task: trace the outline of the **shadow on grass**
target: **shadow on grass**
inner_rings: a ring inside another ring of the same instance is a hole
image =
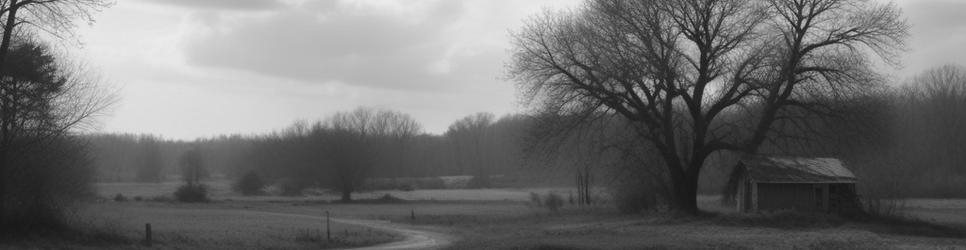
[[[966,237],[966,225],[952,225],[940,224],[913,217],[896,215],[895,216],[875,215],[863,215],[851,220],[865,224],[867,230],[878,233],[915,236],[946,238],[962,238]]]
[[[896,215],[876,215],[864,213],[860,213],[843,216],[831,214],[798,212],[794,211],[782,211],[771,213],[741,214],[704,214],[696,216],[674,219],[678,222],[684,222],[690,220],[707,220],[714,224],[725,226],[756,227],[766,227],[784,229],[811,229],[840,227],[848,224],[857,228],[867,230],[875,233],[914,236],[949,238],[961,238],[966,237],[966,225],[945,225],[927,221],[912,217]]]
[[[124,236],[116,227],[103,225],[95,225],[92,223],[82,223],[76,222],[68,224],[9,224],[0,229],[0,248],[13,247],[31,249],[46,249],[65,248],[65,246],[77,246],[100,247],[124,245],[130,245],[136,242]]]

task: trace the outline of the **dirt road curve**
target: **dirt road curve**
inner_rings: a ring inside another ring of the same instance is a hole
[[[388,221],[337,218],[331,218],[332,222],[368,227],[379,230],[396,233],[403,236],[404,240],[365,247],[350,249],[357,250],[379,250],[402,249],[440,249],[450,244],[453,237],[446,234],[416,229],[403,225],[397,224],[393,224]],[[281,216],[307,218],[315,220],[320,220],[324,217],[310,215],[269,212],[256,212],[259,213]]]
[[[349,224],[363,226],[397,233],[405,237],[403,241],[392,242],[373,246],[358,248],[352,248],[358,250],[378,250],[401,249],[439,249],[450,244],[451,237],[445,234],[409,228],[398,224],[393,224],[387,221],[346,219],[332,219],[332,221],[345,224]]]

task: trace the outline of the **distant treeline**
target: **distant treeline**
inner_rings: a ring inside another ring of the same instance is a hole
[[[199,148],[205,166],[212,175],[233,178],[250,171],[256,171],[268,178],[283,179],[303,185],[313,185],[323,180],[310,173],[315,169],[324,169],[326,164],[332,164],[332,155],[325,155],[323,145],[337,139],[321,136],[331,119],[312,122],[297,121],[289,127],[263,135],[228,135],[191,141],[169,140],[154,135],[112,134],[87,135],[97,167],[97,180],[104,182],[152,182],[177,179],[174,175],[180,174],[177,159],[184,152],[193,148]],[[510,115],[495,120],[492,114],[480,113],[455,123],[447,133],[440,135],[428,134],[420,132],[398,141],[384,140],[378,142],[379,146],[389,149],[356,156],[373,162],[366,176],[387,178],[459,175],[474,175],[485,172],[494,175],[524,172],[521,152],[522,140],[530,122],[523,115]]]
[[[574,185],[577,170],[589,171],[595,179],[591,185],[601,186],[615,184],[614,180],[639,180],[661,189],[660,178],[651,178],[665,173],[661,168],[643,168],[627,167],[641,164],[658,166],[652,151],[635,138],[622,120],[608,114],[589,114],[585,117],[546,117],[517,114],[498,118],[482,112],[456,121],[446,133],[440,135],[418,132],[401,139],[367,139],[371,149],[339,153],[332,150],[351,145],[331,135],[333,117],[313,122],[297,122],[287,128],[261,135],[234,135],[188,141],[174,141],[148,135],[112,134],[88,135],[97,169],[97,179],[106,182],[154,181],[173,180],[179,172],[176,159],[188,149],[199,148],[207,170],[214,175],[234,179],[248,172],[254,172],[274,183],[283,183],[299,187],[336,185],[338,173],[332,172],[349,163],[335,161],[335,157],[353,157],[366,161],[362,178],[388,178],[468,175],[481,177],[496,176],[512,177],[519,185]],[[847,99],[829,100],[824,108],[830,115],[778,124],[775,135],[760,151],[766,154],[842,158],[862,180],[863,193],[870,195],[897,195],[923,197],[966,197],[966,153],[961,152],[966,146],[966,80],[966,72],[962,68],[950,66],[926,72],[900,87],[886,87]],[[720,191],[737,157],[733,155],[718,154],[701,176],[700,193],[716,193]],[[490,180],[483,178],[474,181],[476,186],[491,186]],[[739,121],[743,117],[729,117]]]

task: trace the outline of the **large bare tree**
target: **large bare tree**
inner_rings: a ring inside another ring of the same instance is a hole
[[[411,139],[420,133],[422,128],[411,116],[394,111],[365,108],[359,108],[349,112],[341,112],[334,115],[323,123],[317,123],[312,132],[323,146],[324,157],[329,165],[333,170],[334,183],[341,193],[341,199],[346,202],[351,201],[351,193],[369,176],[374,165],[381,162],[386,163],[386,158],[394,156],[393,152],[400,149],[406,143],[400,143]]]
[[[770,139],[779,138],[775,124],[795,124],[794,120],[801,111],[820,114],[828,111],[820,101],[830,98],[841,98],[863,90],[881,79],[874,69],[876,64],[895,65],[897,52],[903,49],[908,27],[895,5],[868,1],[829,0],[588,0],[583,6],[573,11],[551,12],[532,18],[513,38],[513,57],[509,66],[511,78],[515,79],[524,96],[544,112],[560,114],[586,113],[594,111],[615,113],[627,119],[641,137],[653,145],[666,166],[673,193],[672,205],[683,212],[694,213],[698,211],[695,198],[699,174],[711,154],[725,151],[754,154]]]

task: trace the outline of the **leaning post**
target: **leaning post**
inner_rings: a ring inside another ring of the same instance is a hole
[[[331,242],[331,238],[330,223],[330,215],[329,211],[325,211],[326,217],[326,234],[327,242]]]
[[[146,223],[145,226],[145,238],[144,243],[147,247],[151,247],[152,245],[152,230],[151,225],[150,223]]]

